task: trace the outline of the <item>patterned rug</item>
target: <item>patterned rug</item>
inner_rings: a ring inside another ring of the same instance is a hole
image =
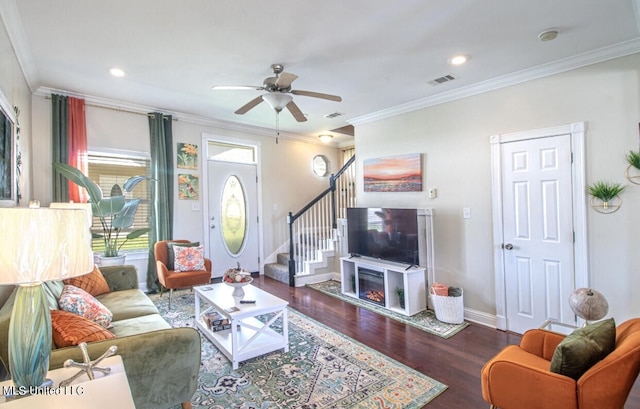
[[[446,339],[451,337],[459,332],[470,324],[464,322],[460,324],[451,324],[442,322],[436,319],[434,311],[429,310],[425,310],[412,316],[406,316],[376,305],[370,302],[343,295],[341,292],[341,285],[340,281],[331,280],[319,283],[306,285],[309,287],[358,306],[388,317],[420,329],[424,331],[441,337]]]
[[[229,361],[208,339],[202,336],[202,362],[198,382],[199,386],[192,400],[193,408],[228,409],[258,409],[279,408],[284,409],[363,408],[418,409],[446,390],[446,386],[327,327],[289,308],[289,353],[279,351],[245,361],[234,371]],[[174,327],[194,326],[194,294],[188,290],[174,292],[172,307],[168,312],[168,296],[150,295],[163,317]]]

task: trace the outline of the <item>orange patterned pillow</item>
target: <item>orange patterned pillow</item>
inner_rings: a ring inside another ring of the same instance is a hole
[[[76,345],[82,342],[90,342],[115,338],[115,335],[100,325],[93,322],[85,318],[73,313],[61,310],[51,310],[52,334],[53,341],[57,348]]]
[[[107,282],[96,264],[92,272],[81,276],[64,280],[64,284],[75,286],[84,290],[93,296],[96,296],[107,293],[111,291]]]

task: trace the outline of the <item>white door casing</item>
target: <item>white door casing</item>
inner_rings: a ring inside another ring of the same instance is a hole
[[[584,123],[495,136],[491,137],[492,159],[495,287],[496,291],[496,328],[520,333],[549,319],[569,324],[575,323],[575,317],[568,307],[568,296],[574,288],[586,286],[588,280],[586,242],[586,197],[584,187]]]
[[[212,261],[212,277],[221,277],[226,270],[238,265],[242,268],[251,272],[259,272],[257,196],[257,178],[256,165],[212,160],[207,160],[208,179],[209,251]],[[225,226],[225,221],[231,220],[229,208],[233,208],[234,220],[244,220],[243,224],[236,223],[238,232],[237,237],[241,238],[241,242],[230,244],[224,237],[225,231],[231,230],[230,226]],[[232,198],[227,197],[226,190],[232,186],[236,187]]]
[[[241,267],[252,272],[261,272],[261,260],[263,260],[262,227],[259,222],[261,213],[260,159],[260,143],[252,141],[207,134],[203,134],[202,139],[205,155],[202,176],[201,192],[203,199],[203,210],[204,246],[206,254],[212,261],[212,277],[220,277],[228,268],[235,267],[240,261]],[[239,253],[235,255],[229,252],[220,235],[220,203],[223,186],[232,174],[242,180],[243,194],[245,194],[247,219],[247,236]],[[209,157],[209,144],[217,145],[236,146],[254,151],[254,161],[250,163],[240,163],[215,160]],[[215,229],[216,233],[212,234]]]

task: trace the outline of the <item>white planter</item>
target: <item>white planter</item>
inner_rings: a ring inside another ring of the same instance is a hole
[[[100,255],[98,257],[100,263],[98,265],[102,266],[125,265],[126,254],[123,255],[121,255],[113,257],[107,257]]]

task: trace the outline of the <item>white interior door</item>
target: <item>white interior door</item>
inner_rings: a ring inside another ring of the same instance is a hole
[[[209,233],[209,254],[213,263],[212,272],[212,277],[221,277],[227,269],[234,267],[239,263],[242,268],[251,272],[259,272],[258,192],[257,179],[257,164],[237,163],[224,161],[208,160],[207,166]]]
[[[574,235],[572,193],[571,134],[501,143],[502,170],[503,254],[506,301],[507,329],[518,333],[538,327],[547,319],[565,323],[575,323],[575,317],[568,304],[568,298],[574,287]]]

